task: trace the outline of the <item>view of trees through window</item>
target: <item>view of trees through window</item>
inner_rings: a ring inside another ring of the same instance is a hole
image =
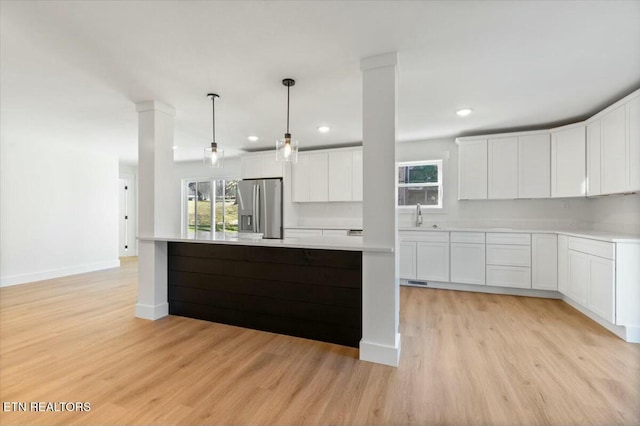
[[[438,208],[442,207],[442,160],[434,160],[420,162],[398,163],[398,206],[414,206],[418,204],[425,207]]]
[[[195,236],[204,237],[211,236],[212,227],[217,232],[236,232],[238,228],[238,208],[236,198],[237,180],[204,180],[200,181],[191,181],[187,183],[187,201],[186,211],[187,221],[186,225],[189,236]]]

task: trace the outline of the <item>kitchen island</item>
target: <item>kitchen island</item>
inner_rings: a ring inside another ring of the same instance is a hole
[[[217,233],[211,238],[194,239],[183,236],[165,237],[140,237],[141,241],[166,242],[167,300],[169,314],[194,318],[357,347],[362,337],[362,254],[363,250],[389,252],[393,250],[379,247],[362,248],[362,237],[317,237],[279,240],[243,239],[232,233]]]

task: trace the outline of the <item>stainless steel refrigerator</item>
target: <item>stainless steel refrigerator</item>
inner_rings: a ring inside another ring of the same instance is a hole
[[[282,178],[269,179],[245,180],[238,182],[237,192],[239,223],[239,232],[251,233],[262,233],[264,238],[283,239],[283,219],[282,196]]]

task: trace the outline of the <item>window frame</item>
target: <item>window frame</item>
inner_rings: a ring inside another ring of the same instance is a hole
[[[243,179],[236,177],[205,177],[201,178],[182,178],[182,190],[181,227],[183,235],[188,236],[189,234],[189,219],[188,208],[189,186],[190,183],[194,183],[209,182],[211,186],[211,224],[211,230],[209,231],[212,235],[216,232],[223,232],[221,231],[216,231],[217,220],[216,215],[216,202],[218,197],[216,193],[217,185],[218,181],[226,182],[227,181],[240,181]],[[226,221],[225,212],[223,207],[222,211],[223,221],[223,228],[224,230]],[[225,198],[225,189],[223,189],[223,198]],[[222,231],[225,232],[235,232],[233,231]]]
[[[423,209],[443,210],[444,206],[444,194],[443,167],[444,163],[443,159],[436,159],[432,160],[406,161],[396,163],[396,189],[407,187],[438,187],[438,205],[421,205],[422,210]],[[438,169],[438,182],[408,183],[399,183],[398,180],[399,171],[401,167],[416,166],[422,166],[425,165],[436,165]],[[416,204],[410,205],[399,205],[398,197],[396,194],[396,208],[407,210],[416,208]]]

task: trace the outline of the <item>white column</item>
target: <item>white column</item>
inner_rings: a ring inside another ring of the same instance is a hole
[[[179,212],[180,194],[173,184],[173,138],[175,109],[157,101],[147,101],[136,104],[136,109],[139,114],[138,129],[138,216],[138,234],[142,236],[161,236],[180,235],[180,217],[174,212]],[[167,242],[139,241],[138,251],[139,257],[139,273],[138,296],[136,307],[136,317],[154,320],[168,315],[167,288]]]
[[[395,159],[396,131],[396,104],[397,52],[362,59],[363,87],[363,239],[364,246],[393,247],[393,253],[363,252],[363,335],[360,345],[360,359],[393,366],[398,366],[401,346],[399,330],[399,279],[397,266],[396,181]]]

